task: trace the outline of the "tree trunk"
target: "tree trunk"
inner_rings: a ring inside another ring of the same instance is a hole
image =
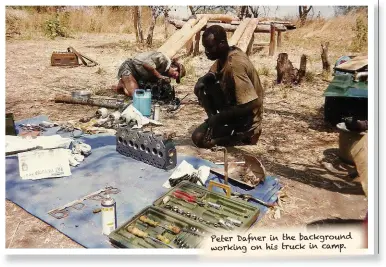
[[[277,72],[277,83],[280,84],[280,83],[287,84],[294,84],[298,83],[299,79],[298,71],[295,67],[294,69],[292,62],[288,59],[288,54],[286,53],[280,53],[277,60],[277,64],[276,68]]]
[[[278,31],[277,36],[277,47],[280,48],[281,47],[282,33],[281,31]]]
[[[152,16],[148,32],[148,34],[146,42],[148,46],[150,46],[152,45],[154,29],[156,24],[156,13],[153,9],[152,11]]]
[[[275,25],[273,24],[271,24],[270,37],[269,55],[269,56],[273,56],[275,52]]]
[[[137,24],[138,26],[138,10],[137,12],[138,7],[136,6],[135,5],[133,15],[134,23],[136,38],[136,42],[139,43],[139,38]]]
[[[331,69],[330,63],[328,59],[328,50],[329,42],[326,42],[321,44],[321,55],[323,70],[326,72],[330,73]]]
[[[240,20],[245,19],[243,18],[247,17],[248,13],[248,6],[241,6],[240,12],[238,17],[239,17]]]
[[[195,16],[195,9],[194,11],[193,6],[188,6],[193,16],[194,14]]]
[[[312,6],[306,7],[308,6],[299,6],[299,17],[301,22],[301,26],[303,26],[305,24],[308,14],[312,8]]]
[[[143,43],[144,40],[143,35],[141,24],[141,7],[137,6],[135,6],[134,9],[134,26],[135,26],[137,42],[139,43]]]
[[[305,77],[306,71],[306,67],[307,59],[306,55],[303,54],[301,57],[301,59],[299,69],[299,79],[298,83],[301,83],[304,77]]]
[[[195,36],[195,40],[194,49],[193,56],[197,56],[199,53],[200,42],[201,36],[201,32],[199,32],[201,31],[197,32]]]
[[[165,35],[165,40],[169,37],[168,30],[169,20],[168,22],[169,18],[169,11],[167,7],[165,7],[164,10],[164,31],[165,31],[164,35],[165,33],[164,37]]]

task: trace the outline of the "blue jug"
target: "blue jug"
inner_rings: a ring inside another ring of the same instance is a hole
[[[136,89],[133,96],[133,105],[143,116],[150,117],[151,113],[151,90],[137,89]]]

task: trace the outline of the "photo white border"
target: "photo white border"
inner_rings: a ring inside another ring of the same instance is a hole
[[[380,178],[374,176],[376,173],[374,167],[378,168],[375,155],[374,145],[376,145],[374,137],[376,128],[372,122],[378,123],[375,119],[374,107],[370,103],[374,103],[375,97],[374,91],[379,89],[374,87],[374,79],[377,68],[374,68],[375,64],[374,59],[374,43],[370,40],[375,40],[374,23],[374,11],[378,1],[349,0],[301,1],[288,2],[283,0],[270,0],[268,5],[279,6],[299,5],[313,5],[318,6],[327,5],[331,6],[344,5],[360,5],[364,6],[368,5],[369,11],[369,47],[368,51],[369,61],[369,139],[369,171],[368,175],[369,179],[369,196],[368,200],[369,220],[369,228],[368,235],[369,245],[368,254],[374,254],[377,248],[374,245],[375,238],[374,227],[375,223],[374,218],[378,217],[373,213],[379,211],[375,209],[374,198],[376,197],[375,180]],[[102,249],[6,249],[4,252],[9,255],[39,255],[43,254],[52,255],[120,255],[124,254],[133,255],[147,255],[151,254],[156,255],[196,255],[198,251],[192,250],[177,250],[172,252],[171,250],[150,250],[146,249],[126,250]],[[61,5],[124,5],[139,4],[139,2],[133,3],[133,0],[127,3],[123,1],[75,1],[71,0],[67,1],[30,1],[25,1],[16,0],[12,1],[7,1],[0,7],[5,19],[5,5]],[[160,4],[175,5],[189,5],[185,2],[182,4],[181,1],[145,1],[140,1],[140,5]],[[193,1],[189,1],[192,5],[209,4],[234,5],[236,1]],[[237,1],[237,5],[247,4],[252,5],[266,5],[266,1]],[[5,178],[4,180],[4,190],[1,191],[4,202],[2,206],[2,214],[5,214]],[[3,41],[1,45],[5,45],[5,32],[2,32]],[[4,101],[1,101],[1,105],[4,105],[3,110],[5,110],[5,89],[4,91]],[[5,231],[5,218],[0,222]],[[2,80],[3,88],[5,88],[5,74]],[[1,63],[4,71],[6,67],[4,60]],[[1,119],[2,127],[4,127],[5,120]],[[6,25],[2,25],[1,31],[4,31]],[[4,18],[1,23],[6,23]],[[5,245],[5,234],[4,237],[4,247]],[[100,263],[99,260],[95,263]],[[3,172],[5,175],[5,168]],[[5,166],[5,160],[3,166]]]

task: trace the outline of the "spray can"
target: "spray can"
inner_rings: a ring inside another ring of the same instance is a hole
[[[159,121],[160,117],[160,106],[159,104],[155,104],[154,107],[154,109],[153,120],[158,121]]]
[[[102,220],[103,234],[108,235],[117,228],[116,206],[116,203],[114,199],[108,195],[106,195],[106,197],[101,201],[102,211]]]

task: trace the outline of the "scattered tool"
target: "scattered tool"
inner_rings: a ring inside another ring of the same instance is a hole
[[[95,118],[99,119],[103,119],[108,117],[108,110],[105,108],[99,108],[93,116],[81,118],[79,121],[80,122],[84,123],[88,122],[93,119]]]
[[[24,131],[31,132],[33,131],[42,132],[46,131],[45,127],[44,127],[40,125],[30,124],[20,124],[19,127]]]
[[[143,216],[140,216],[139,220],[150,225],[154,227],[158,227],[158,226],[166,230],[170,231],[175,234],[179,234],[181,231],[181,229],[180,228],[176,226],[170,225],[165,226],[160,224],[160,223],[153,220],[152,220],[146,216],[142,215]]]
[[[221,205],[215,203],[209,202],[207,202],[208,206],[211,207],[212,207],[216,209],[221,209]]]
[[[245,201],[247,201],[251,200],[263,205],[267,207],[273,207],[277,205],[274,203],[268,203],[260,199],[256,198],[249,194],[243,194],[236,192],[232,192],[231,195],[236,196],[234,197],[239,198]]]
[[[184,228],[180,230],[182,231],[193,235],[200,236],[204,236],[202,233],[198,232],[197,228],[193,229],[188,229]]]
[[[196,202],[196,196],[192,195],[191,195],[185,192],[180,190],[177,190],[173,192],[173,196],[179,199],[181,199],[187,202]]]
[[[93,210],[93,212],[94,214],[99,213],[102,211],[101,208],[97,208]]]
[[[148,238],[155,242],[160,243],[172,249],[173,249],[173,247],[162,241],[158,239],[156,239],[160,237],[160,235],[157,236],[157,238],[155,238],[151,236],[147,233],[142,231],[135,227],[131,226],[129,226],[128,228],[127,226],[127,231],[132,234],[138,237],[144,238]]]
[[[189,94],[189,93],[185,95],[181,100],[177,98],[175,98],[172,102],[170,106],[167,110],[167,112],[173,112],[177,110],[179,110],[177,109],[181,106],[182,100],[184,100]]]

